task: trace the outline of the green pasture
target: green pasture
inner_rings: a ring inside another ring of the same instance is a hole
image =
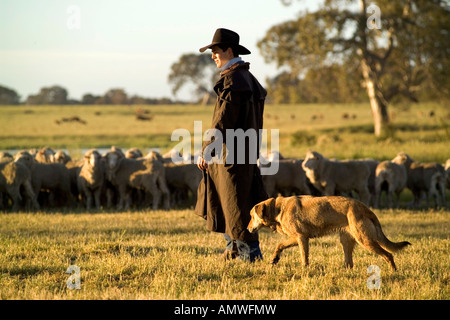
[[[389,137],[376,138],[373,134],[373,125],[371,111],[368,104],[334,105],[330,104],[290,105],[267,105],[265,109],[264,128],[268,130],[269,137],[272,129],[279,129],[279,150],[284,156],[302,158],[308,149],[313,149],[330,158],[363,158],[370,157],[380,160],[391,159],[402,150],[418,161],[435,161],[443,163],[450,155],[449,147],[450,137],[450,110],[446,104],[430,103],[408,105],[394,106],[389,108],[392,121]],[[12,150],[34,148],[49,146],[55,149],[64,149],[76,156],[81,156],[81,150],[92,148],[109,148],[112,144],[123,148],[140,147],[144,152],[151,148],[157,148],[164,152],[176,145],[179,141],[171,141],[171,134],[176,129],[187,129],[194,137],[194,121],[202,121],[203,132],[209,128],[212,116],[213,106],[184,105],[130,106],[95,106],[0,106],[0,150]],[[151,121],[136,120],[136,113],[139,108],[147,116],[151,116]],[[63,122],[63,118],[77,117],[83,121]]]

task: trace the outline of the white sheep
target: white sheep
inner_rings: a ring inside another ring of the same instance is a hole
[[[302,166],[305,171],[306,175],[315,188],[327,196],[332,196],[337,193],[348,193],[355,190],[359,196],[361,201],[369,206],[370,194],[368,187],[368,180],[370,175],[370,171],[369,167],[366,163],[358,161],[332,161],[326,158],[319,153],[314,151],[308,151],[304,160]]]
[[[11,161],[0,162],[0,194],[3,193],[7,194],[12,200],[12,211],[17,211],[19,210],[22,197],[19,189],[23,188],[27,201],[27,209],[39,210],[39,205],[36,199],[36,195],[31,184],[31,172],[25,165]]]
[[[146,192],[151,194],[153,198],[152,208],[157,210],[162,193],[164,197],[164,208],[169,210],[170,204],[170,197],[166,182],[164,167],[161,161],[148,159],[132,159],[126,158],[114,151],[110,151],[105,155],[106,161],[106,165],[107,179],[116,187],[119,194],[119,199],[118,210],[129,209],[131,205],[131,199],[130,188],[142,189]]]
[[[276,197],[280,193],[286,196],[290,195],[293,191],[297,195],[310,195],[311,191],[307,184],[307,180],[305,172],[302,166],[303,160],[291,159],[278,160],[278,171],[272,175],[263,175],[262,177],[267,194],[271,197]],[[260,166],[271,166],[272,162],[266,164],[260,163]]]
[[[14,157],[8,152],[0,152],[0,163],[2,162],[6,162],[13,161],[14,159]]]
[[[197,192],[199,184],[203,176],[201,171],[198,168],[196,164],[188,164],[164,163],[165,170],[165,174],[167,185],[171,191],[171,195],[172,203],[176,204],[180,204],[184,200],[188,200],[190,192],[192,195],[192,199],[191,204],[195,205],[197,201]]]
[[[65,164],[72,160],[70,156],[68,154],[61,150],[58,150],[53,156],[53,162],[56,163],[60,163]]]
[[[129,148],[125,153],[125,157],[128,158],[132,158],[137,159],[143,157],[143,155],[139,148]]]
[[[395,163],[404,165],[407,171],[407,188],[410,189],[414,197],[414,205],[417,209],[420,205],[421,197],[421,193],[425,193],[428,207],[430,198],[435,198],[435,205],[438,207],[446,205],[445,190],[445,172],[444,168],[441,164],[433,162],[427,163],[415,162],[410,156],[403,152],[401,152],[391,161]]]
[[[35,193],[37,197],[42,190],[50,190],[60,198],[66,201],[58,204],[67,205],[75,204],[75,200],[71,192],[70,185],[70,178],[68,169],[63,164],[57,163],[39,163],[26,151],[22,151],[17,153],[14,161],[24,164],[31,172],[31,181],[34,193]]]
[[[406,186],[407,182],[407,172],[405,167],[403,164],[399,164],[389,161],[384,161],[379,163],[376,169],[375,188],[375,199],[374,204],[376,209],[381,206],[381,194],[383,190],[386,192],[386,200],[388,208],[392,208],[392,204],[393,194],[396,194],[395,206],[398,207],[399,198],[400,194]]]
[[[55,151],[49,147],[44,147],[42,148],[36,152],[34,156],[37,162],[42,163],[51,163],[55,162],[54,160]]]
[[[86,197],[86,206],[87,210],[91,210],[93,199],[94,198],[96,208],[100,210],[101,204],[100,200],[101,198],[101,193],[104,187],[105,183],[105,165],[99,152],[95,149],[89,149],[85,154],[83,164],[79,173],[77,181],[78,185],[78,189],[80,193]]]
[[[446,185],[447,189],[450,189],[450,159],[447,159],[445,164],[444,167],[446,175]]]

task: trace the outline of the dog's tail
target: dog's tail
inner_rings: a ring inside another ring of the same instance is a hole
[[[388,239],[385,236],[384,239],[380,240],[379,243],[381,247],[382,247],[387,251],[391,253],[393,253],[401,250],[407,246],[412,244],[411,243],[407,241],[397,242],[392,242]]]
[[[391,253],[394,253],[401,250],[405,248],[406,246],[411,245],[411,243],[407,241],[395,242],[390,241],[385,235],[382,230],[381,225],[379,221],[375,215],[375,219],[371,219],[374,224],[377,231],[378,241],[379,244],[382,248]]]

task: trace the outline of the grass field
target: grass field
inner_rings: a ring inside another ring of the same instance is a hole
[[[0,214],[0,299],[7,299],[220,299],[445,299],[449,299],[450,277],[449,233],[450,227],[448,212],[376,211],[387,235],[393,241],[410,241],[413,245],[395,256],[398,271],[393,273],[382,258],[357,247],[354,256],[355,267],[351,270],[343,269],[343,254],[337,235],[311,240],[310,257],[311,265],[306,269],[301,266],[298,249],[292,248],[285,251],[278,265],[270,266],[269,261],[276,244],[283,236],[267,231],[260,232],[261,247],[265,260],[250,264],[240,261],[225,262],[221,258],[225,243],[221,235],[205,231],[205,222],[190,210],[173,210],[168,212],[162,211],[118,213],[82,213]],[[81,289],[69,290],[66,283],[70,275],[65,273],[70,264],[80,267]],[[367,281],[371,275],[366,272],[369,265],[380,266],[381,289],[368,289]]]
[[[266,230],[260,233],[261,247],[265,259],[251,265],[240,261],[224,262],[221,257],[225,245],[222,235],[205,231],[205,222],[194,214],[192,209],[164,211],[96,212],[74,212],[0,213],[0,299],[272,299],[433,299],[450,300],[450,221],[448,209],[436,210],[404,210],[376,210],[386,235],[393,241],[409,241],[413,245],[394,256],[399,272],[392,272],[383,259],[357,246],[352,270],[343,269],[344,256],[337,235],[311,240],[310,267],[302,268],[297,248],[287,249],[276,267],[268,264],[276,243],[284,237]],[[394,131],[390,137],[378,139],[372,135],[372,118],[368,105],[330,105],[266,106],[265,129],[280,129],[280,152],[286,156],[301,158],[309,148],[318,151],[327,157],[391,159],[400,151],[404,151],[416,160],[444,162],[450,155],[449,111],[447,105],[429,104],[391,108]],[[83,148],[119,146],[123,148],[138,147],[145,151],[149,148],[159,148],[163,153],[177,143],[170,141],[171,132],[179,127],[193,131],[193,122],[201,120],[205,131],[211,120],[212,106],[140,106],[154,116],[152,121],[137,121],[135,117],[136,107],[122,106],[5,106],[0,108],[0,151],[49,146],[56,150],[65,148],[74,158],[81,156]],[[70,275],[65,272],[71,264],[80,267],[81,289],[70,290],[67,285]],[[377,265],[381,270],[381,289],[369,289],[367,267]],[[54,121],[78,115],[87,124]],[[406,192],[403,201],[410,201]]]

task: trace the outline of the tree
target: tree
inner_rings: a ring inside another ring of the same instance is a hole
[[[175,96],[179,90],[188,83],[191,82],[195,87],[194,95],[201,99],[210,95],[212,86],[218,79],[219,74],[218,74],[216,65],[209,54],[183,54],[178,61],[171,66],[171,71],[168,77],[168,81],[172,86],[172,91]]]
[[[121,105],[128,104],[128,99],[127,95],[124,90],[125,89],[118,88],[116,89],[111,89],[105,93],[104,98],[104,103],[106,104]]]
[[[286,71],[279,74],[273,78],[268,80],[267,87],[268,97],[272,103],[278,104],[289,103],[297,103],[306,102],[300,97],[296,94],[302,92],[299,87],[300,80],[295,76]]]
[[[413,101],[417,101],[419,91],[432,88],[436,95],[449,98],[449,79],[448,75],[450,54],[449,32],[450,28],[450,13],[445,1],[433,0],[377,0],[377,6],[368,6],[367,0],[346,0],[338,1],[326,0],[316,12],[302,12],[297,19],[285,22],[270,28],[263,39],[258,42],[258,46],[267,62],[276,62],[279,67],[288,66],[293,74],[304,76],[309,69],[330,65],[340,60],[343,66],[352,61],[358,61],[360,74],[369,99],[374,121],[374,132],[377,137],[386,134],[390,121],[387,109],[390,101],[400,94]],[[290,2],[283,0],[284,5]]]
[[[53,105],[58,105],[67,104],[67,99],[68,93],[66,89],[60,86],[56,85],[51,87],[45,87],[41,88],[39,93],[36,95],[29,95],[27,99],[26,103],[30,105],[48,104]]]
[[[101,97],[97,96],[92,95],[94,94],[87,93],[88,94],[84,94],[81,101],[81,104],[88,105],[95,104],[95,101]]]
[[[0,86],[0,105],[14,105],[19,104],[20,97],[15,90],[7,88],[7,87]]]
[[[275,103],[343,103],[367,101],[367,97],[360,85],[363,77],[358,74],[354,63],[348,63],[342,64],[334,63],[333,64],[309,68],[301,79],[294,74],[284,71],[268,81],[268,96]]]

